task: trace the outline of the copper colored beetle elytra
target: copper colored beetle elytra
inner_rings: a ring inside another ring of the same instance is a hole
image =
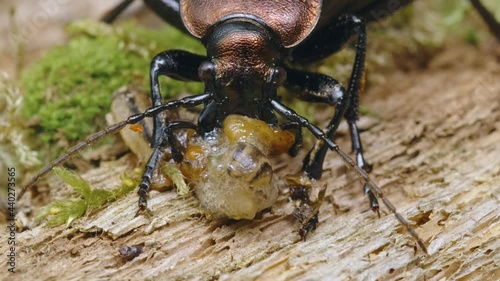
[[[231,115],[239,115],[259,120],[271,127],[277,127],[294,133],[295,137],[288,153],[294,157],[301,142],[301,129],[306,127],[318,140],[303,161],[302,174],[311,179],[320,179],[326,152],[333,149],[349,167],[354,170],[362,183],[369,200],[371,209],[378,212],[378,197],[416,240],[422,250],[426,251],[426,246],[406,220],[400,215],[378,187],[367,175],[371,168],[364,158],[360,136],[356,123],[358,119],[359,95],[363,90],[365,72],[366,22],[378,20],[413,1],[398,1],[396,7],[391,0],[374,1],[370,0],[358,1],[339,0],[335,1],[305,0],[243,0],[221,1],[191,0],[143,0],[149,7],[167,22],[201,40],[207,51],[206,57],[179,50],[169,50],[156,55],[151,62],[150,75],[151,98],[154,105],[143,113],[130,116],[127,120],[111,126],[72,148],[45,168],[27,184],[23,192],[54,167],[94,142],[131,124],[135,124],[148,117],[153,117],[152,155],[147,163],[138,190],[140,211],[147,207],[147,195],[151,185],[152,176],[162,157],[162,151],[169,149],[173,160],[178,163],[185,157],[176,139],[176,130],[191,129],[201,138],[221,129],[227,117]],[[326,75],[299,70],[290,67],[290,62],[306,64],[317,61],[340,50],[351,37],[355,37],[356,51],[351,76],[347,87],[343,87],[338,81]],[[280,102],[277,92],[278,87],[284,87],[295,97],[304,101],[327,104],[335,107],[335,113],[324,131]],[[203,93],[163,103],[158,80],[161,74],[175,79],[202,82],[206,86]],[[159,117],[159,113],[181,107],[188,107],[203,106],[196,123],[178,120],[166,121]],[[347,119],[352,141],[352,148],[356,156],[355,162],[333,142],[333,136],[343,118]],[[472,1],[493,31],[497,33],[500,28],[478,1]],[[112,22],[133,0],[125,0],[105,16],[104,21]],[[305,221],[300,232],[303,237],[317,225],[317,211]],[[260,152],[236,144],[231,161],[238,161],[245,149],[260,154]],[[307,193],[298,187],[291,197],[307,202]],[[268,163],[263,160],[261,169],[255,171],[256,179],[261,174],[270,172]],[[278,122],[278,115],[287,122]]]

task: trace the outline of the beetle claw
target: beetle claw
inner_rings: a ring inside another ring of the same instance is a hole
[[[306,241],[306,237],[308,233],[316,229],[317,225],[319,222],[318,218],[318,214],[317,213],[314,215],[304,224],[303,225],[299,231],[299,234],[302,240],[302,241]]]

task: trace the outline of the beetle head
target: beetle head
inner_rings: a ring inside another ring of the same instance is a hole
[[[223,19],[211,27],[203,38],[203,42],[207,49],[207,56],[209,60],[200,65],[199,74],[200,78],[205,82],[208,91],[212,92],[217,101],[228,104],[232,112],[247,115],[254,114],[261,111],[256,108],[262,105],[262,101],[267,101],[276,95],[276,88],[283,84],[286,78],[286,71],[281,67],[285,51],[280,39],[274,31],[257,18],[246,15],[234,15]]]

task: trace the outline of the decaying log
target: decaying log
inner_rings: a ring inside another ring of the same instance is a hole
[[[321,211],[319,228],[304,241],[299,241],[298,224],[290,213],[285,193],[274,210],[255,220],[231,222],[212,221],[202,218],[195,197],[182,198],[173,192],[151,192],[150,207],[153,215],[135,217],[137,196],[133,192],[76,222],[69,229],[64,226],[49,228],[41,226],[18,234],[18,266],[16,276],[20,280],[48,280],[109,280],[325,280],[500,280],[500,103],[500,65],[497,58],[466,47],[445,52],[434,59],[425,71],[389,74],[385,85],[370,88],[362,101],[375,116],[362,118],[363,138],[367,158],[375,165],[370,175],[404,216],[408,218],[428,246],[429,255],[425,255],[395,218],[383,208],[380,220],[373,212],[362,212],[369,206],[354,173],[348,170],[332,152],[328,156],[322,181],[328,185],[327,195]],[[118,180],[123,170],[132,168],[123,159],[83,175],[97,188]],[[117,251],[124,246],[143,245],[143,253],[131,261],[124,260]],[[340,146],[349,152],[350,146],[346,128],[341,128]],[[300,167],[300,157],[283,169],[282,173],[292,172]],[[6,253],[6,242],[0,245],[1,253]]]

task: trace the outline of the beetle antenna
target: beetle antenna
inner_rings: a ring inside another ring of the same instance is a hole
[[[25,192],[29,189],[42,177],[51,171],[52,169],[68,160],[72,156],[77,153],[83,150],[87,147],[91,145],[108,135],[113,134],[119,131],[124,127],[129,124],[135,124],[127,120],[115,124],[108,127],[104,130],[94,134],[87,138],[86,140],[79,143],[70,148],[66,153],[59,157],[44,168],[27,183],[22,189],[19,194],[18,199],[21,199]]]
[[[394,214],[396,218],[406,229],[410,234],[417,242],[420,248],[427,254],[427,248],[423,241],[408,222],[397,210],[391,202],[387,198],[379,187],[371,180],[366,172],[354,162],[352,158],[342,150],[334,142],[324,136],[320,139],[328,143],[329,147],[337,153],[348,167],[354,169],[358,177],[362,183],[368,186],[371,191],[379,197],[387,208]]]
[[[55,167],[63,163],[73,155],[79,152],[108,135],[113,134],[121,130],[127,125],[135,124],[146,118],[155,116],[164,111],[175,108],[182,107],[192,107],[201,104],[206,100],[210,98],[211,94],[201,94],[199,95],[191,96],[176,100],[170,101],[164,104],[148,108],[145,112],[129,116],[126,120],[120,122],[110,126],[104,130],[94,134],[89,137],[84,141],[77,144],[69,149],[66,153],[55,160],[45,167],[26,184],[19,193],[18,200],[21,199],[25,192],[35,184],[38,180],[49,172]]]

